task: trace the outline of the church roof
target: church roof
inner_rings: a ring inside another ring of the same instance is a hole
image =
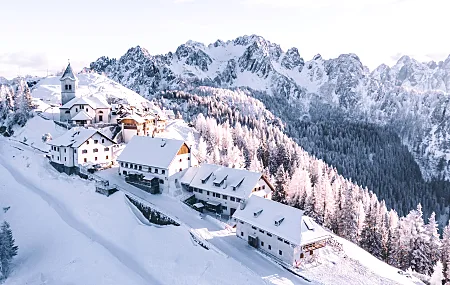
[[[91,120],[93,119],[89,116],[88,112],[87,114],[84,110],[82,110],[71,119],[73,121],[78,121]]]
[[[77,79],[73,72],[72,68],[71,67],[70,63],[69,63],[64,72],[61,78],[60,77],[60,81],[67,79],[72,79],[70,80],[76,81]]]

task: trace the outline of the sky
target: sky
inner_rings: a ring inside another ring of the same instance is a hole
[[[66,66],[69,59],[75,70],[79,70],[101,56],[120,57],[130,48],[139,45],[146,48],[151,54],[165,54],[191,39],[208,44],[220,39],[231,40],[243,35],[257,34],[272,42],[279,44],[284,51],[295,46],[306,61],[319,53],[326,59],[335,57],[343,53],[356,53],[365,65],[372,69],[383,63],[392,65],[403,55],[409,55],[421,61],[444,61],[450,53],[450,42],[448,16],[450,1],[446,0],[158,0],[79,0],[75,1],[33,0],[10,1],[0,0],[0,26],[1,30],[0,59],[0,76],[8,78],[26,74],[43,75],[61,70]]]

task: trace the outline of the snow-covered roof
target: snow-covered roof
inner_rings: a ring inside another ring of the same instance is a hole
[[[109,109],[110,105],[105,101],[95,96],[86,96],[84,97],[77,97],[71,100],[62,106],[61,109],[69,109],[73,107],[75,105],[89,105],[91,108],[96,109]]]
[[[230,195],[242,199],[249,197],[255,187],[259,187],[259,182],[262,177],[262,173],[258,172],[254,172],[242,169],[231,168],[223,166],[211,164],[202,164],[198,169],[190,184],[191,187],[193,187],[226,195]],[[267,194],[271,192],[270,186],[263,190],[268,192],[265,193]]]
[[[165,115],[169,117],[175,117],[175,112],[174,114],[173,110],[164,110]]]
[[[147,136],[133,136],[131,140],[127,145],[117,159],[117,161],[121,161],[133,163],[147,166],[167,169],[176,156],[178,152],[183,145],[185,141],[172,139],[158,138],[154,138]]]
[[[195,176],[196,175],[199,168],[197,167],[191,167],[187,169],[184,174],[180,179],[180,183],[187,184],[189,185],[192,181]]]
[[[249,199],[245,201],[245,208],[243,209],[238,208],[232,217],[245,222],[246,222],[258,228],[266,231],[292,243],[296,245],[303,245],[326,238],[330,235],[325,230],[315,223],[308,217],[303,215],[303,211],[293,207],[289,206],[267,199],[252,195]]]
[[[124,117],[120,118],[120,121],[127,119],[129,120],[133,120],[137,122],[138,123],[144,123],[146,120],[142,117],[138,115],[134,114],[130,114]]]
[[[66,147],[69,146],[74,147],[78,147],[95,134],[98,133],[110,141],[114,143],[116,143],[100,132],[95,129],[77,128],[72,128],[62,135],[48,142],[49,145],[60,146]]]
[[[81,111],[74,116],[71,120],[74,121],[88,120],[92,120],[92,118],[90,117],[88,113],[87,113],[83,110]]]
[[[73,72],[72,68],[71,67],[70,63],[69,63],[64,72],[61,78],[60,79],[61,81],[66,79],[70,79],[74,81],[78,79],[77,78]]]

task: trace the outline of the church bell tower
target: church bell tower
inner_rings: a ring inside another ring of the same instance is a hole
[[[69,61],[69,63],[60,79],[61,85],[61,104],[63,105],[65,104],[76,97],[76,90],[78,87],[78,79],[73,72]]]

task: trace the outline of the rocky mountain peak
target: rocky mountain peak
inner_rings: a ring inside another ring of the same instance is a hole
[[[293,48],[288,49],[283,58],[282,57],[281,65],[285,68],[291,70],[298,67],[298,70],[301,71],[304,65],[304,61],[303,58],[301,58],[297,48],[293,47]]]

